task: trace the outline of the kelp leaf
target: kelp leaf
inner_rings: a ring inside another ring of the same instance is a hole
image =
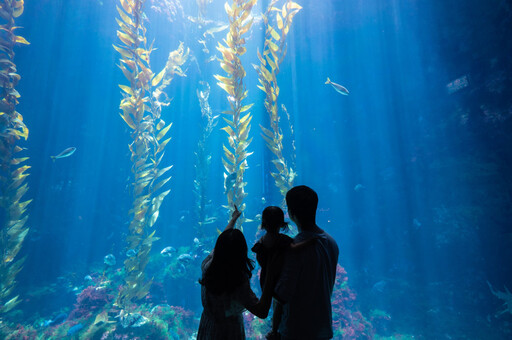
[[[224,145],[223,144],[223,148],[225,155],[227,158],[231,163],[235,163],[235,158],[232,152]]]
[[[118,12],[124,22],[129,25],[133,27],[135,26],[135,25],[132,20],[122,9],[117,6],[116,7]]]
[[[133,96],[134,94],[132,88],[128,86],[119,84],[118,86],[125,92],[130,95]]]
[[[171,127],[172,125],[172,123],[170,123],[170,124],[159,132],[156,138],[158,142],[159,141],[166,135],[166,134]]]
[[[18,43],[28,45],[30,44],[26,39],[21,36],[15,36],[15,42]]]
[[[283,28],[283,20],[280,14],[278,13],[276,13],[276,17],[278,29],[282,30]]]
[[[264,127],[260,124],[260,127],[265,135],[269,136],[268,137],[273,139],[274,137],[274,133],[268,129]]]
[[[152,191],[155,192],[159,190],[164,185],[173,177],[171,176],[169,177],[164,179],[159,182],[155,185],[153,186]]]
[[[171,137],[169,138],[164,141],[158,146],[157,153],[159,153],[164,150],[164,149],[167,144],[171,139],[173,137]]]
[[[249,104],[244,106],[240,109],[240,113],[242,113],[250,109],[254,104]]]
[[[136,129],[136,126],[130,116],[131,115],[125,114],[126,115],[120,114],[121,117],[125,122],[128,126],[134,130]]]
[[[166,67],[152,79],[152,86],[157,86],[161,81],[166,72],[167,68]]]
[[[300,5],[294,2],[291,1],[287,3],[287,7],[289,11],[293,9],[301,10],[303,8]]]
[[[155,175],[155,179],[161,176],[173,167],[172,164],[171,166],[163,168],[164,169],[159,170],[157,174]]]
[[[132,8],[128,5],[126,0],[120,0],[120,2],[124,10],[129,14],[133,13],[132,12]]]
[[[154,212],[150,218],[149,223],[148,223],[150,228],[151,227],[155,224],[157,219],[158,219],[159,213],[158,209],[157,211]]]
[[[234,96],[234,86],[225,84],[220,82],[218,82],[217,85],[223,89],[225,91],[232,96]]]
[[[267,26],[269,30],[272,37],[273,38],[277,41],[281,40],[280,39],[280,36],[276,30],[269,25],[270,26]]]
[[[220,130],[222,130],[226,131],[230,136],[234,136],[235,134],[233,130],[230,126],[225,126],[225,127]]]
[[[120,31],[117,31],[117,35],[122,42],[129,46],[135,45],[135,40],[129,35]]]

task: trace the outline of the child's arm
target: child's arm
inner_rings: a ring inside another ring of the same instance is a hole
[[[231,219],[228,224],[225,228],[224,231],[229,230],[227,229],[231,229],[234,227],[237,220],[240,217],[241,213],[237,208],[236,204],[235,206],[234,204],[234,211],[233,211]]]

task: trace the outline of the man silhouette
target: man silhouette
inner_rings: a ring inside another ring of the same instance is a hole
[[[276,299],[283,304],[283,314],[278,331],[283,340],[318,340],[329,339],[333,338],[331,297],[335,281],[339,249],[334,239],[323,230],[316,225],[316,212],[318,204],[318,197],[315,191],[306,186],[297,186],[288,191],[286,198],[289,217],[298,226],[299,234],[294,238],[294,242],[302,242],[310,239],[314,239],[311,245],[299,251],[288,251],[285,256],[283,268],[274,291]]]

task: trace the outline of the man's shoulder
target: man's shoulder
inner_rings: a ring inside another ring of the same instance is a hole
[[[323,231],[322,235],[325,235],[325,237],[328,241],[332,243],[337,244],[337,242],[335,240],[330,234],[325,231]]]
[[[324,231],[321,231],[323,232],[318,235],[320,235],[319,237],[320,241],[323,245],[328,251],[331,255],[332,256],[338,257],[339,255],[339,250],[338,245],[335,239],[328,233]]]

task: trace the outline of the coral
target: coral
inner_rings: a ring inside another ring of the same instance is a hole
[[[74,310],[72,310],[68,318],[70,320],[85,318],[88,318],[94,314],[92,313],[97,313],[104,307],[112,302],[114,298],[113,294],[109,294],[106,288],[90,286],[86,288],[78,295]]]
[[[244,322],[246,335],[246,338],[251,339],[264,339],[266,333],[268,333],[271,328],[270,322],[271,318],[270,317],[264,320],[259,318],[248,312],[245,312],[243,315]]]
[[[348,285],[348,278],[345,269],[338,264],[336,271],[336,282],[334,287],[332,299],[333,319],[333,326],[334,338],[339,339],[371,339],[373,336],[373,327],[356,308],[354,304],[356,297],[355,293],[352,291]]]
[[[3,328],[0,332],[0,336],[2,336],[2,339],[9,340],[25,340],[36,339],[37,337],[38,332],[30,326],[26,326],[18,325],[15,330],[11,330],[8,332],[4,332]]]

